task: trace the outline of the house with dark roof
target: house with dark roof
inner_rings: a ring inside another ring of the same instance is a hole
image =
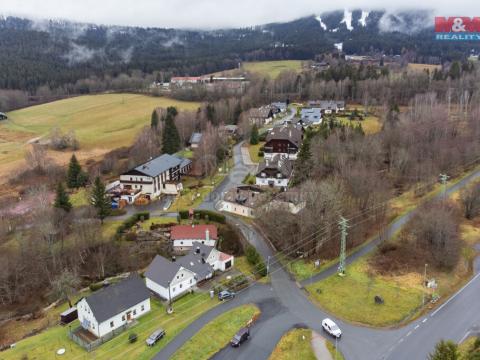
[[[271,107],[269,106],[263,106],[259,108],[253,108],[245,112],[246,116],[250,125],[255,125],[260,128],[269,123],[272,121],[274,115]]]
[[[189,140],[189,144],[191,149],[195,149],[199,147],[202,139],[202,133],[194,132],[191,136]]]
[[[192,247],[187,255],[178,258],[174,258],[170,261],[158,255],[154,259],[145,272],[146,282],[146,286],[153,292],[162,298],[169,300],[177,297],[187,292],[191,291],[201,282],[211,279],[214,275],[214,271],[225,271],[232,267],[234,263],[234,257],[219,251],[212,246],[205,245],[199,242],[193,242]]]
[[[256,177],[256,185],[260,186],[281,187],[286,188],[290,181],[291,177],[293,173],[293,166],[292,161],[287,158],[277,154],[272,158],[268,159],[266,158],[259,166],[257,170]]]
[[[191,225],[176,225],[171,228],[170,239],[172,241],[174,250],[177,251],[184,251],[189,250],[193,247],[193,242],[198,242],[205,245],[213,247],[215,246],[218,239],[218,233],[216,225],[193,224]]]
[[[232,188],[225,193],[221,202],[220,205],[222,211],[226,211],[238,215],[253,218],[257,209],[258,209],[267,202],[269,197],[262,188],[255,186],[245,185]]]
[[[275,155],[279,155],[295,161],[303,139],[303,131],[292,125],[287,125],[285,126],[275,127],[269,131],[266,137],[266,141],[264,147],[264,153],[265,159],[272,159]]]
[[[175,155],[163,154],[120,175],[120,185],[122,189],[135,191],[139,194],[143,194],[152,199],[158,197],[162,194],[176,194],[183,189],[181,182],[181,176],[186,174],[190,171],[192,164],[190,160]],[[125,199],[129,203],[133,203],[135,199],[133,197]]]
[[[150,311],[150,293],[145,285],[145,282],[136,273],[118,283],[97,291],[87,297],[82,298],[77,304],[78,318],[82,327],[94,335],[99,338],[106,335],[119,328],[130,323],[135,319],[142,316]]]

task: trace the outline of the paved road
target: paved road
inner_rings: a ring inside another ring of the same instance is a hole
[[[221,305],[204,314],[182,332],[175,339],[156,355],[155,359],[167,359],[200,329],[210,321],[223,312],[241,304],[254,303],[261,308],[262,314],[258,322],[253,326],[251,339],[238,349],[224,348],[213,359],[233,359],[257,360],[267,359],[284,333],[293,327],[306,326],[321,333],[321,320],[327,316],[334,319],[342,329],[343,335],[339,343],[339,348],[348,360],[365,360],[388,359],[396,360],[415,359],[425,359],[436,343],[443,338],[459,341],[469,334],[477,332],[480,324],[480,275],[476,275],[470,282],[443,305],[433,312],[400,329],[373,329],[353,325],[340,320],[326,313],[311,303],[303,291],[279,263],[272,262],[270,269],[271,285],[255,285],[240,294],[232,301]],[[231,216],[227,216],[240,230],[251,244],[256,247],[264,258],[273,257],[273,252],[259,232],[249,224]],[[406,223],[413,213],[411,212],[398,219],[388,227],[383,237],[377,237],[370,244],[348,258],[349,263],[371,251],[385,236],[390,236]],[[480,176],[480,171],[467,177],[448,190],[453,192]],[[324,272],[314,277],[315,282],[335,273],[336,266],[332,266]],[[228,179],[221,187],[220,193],[237,183],[234,179]],[[240,174],[248,171],[243,164],[238,163],[239,158],[237,148],[235,152]],[[214,201],[206,201],[203,208],[213,208]],[[477,274],[480,269],[480,260],[476,260],[475,267]]]
[[[248,166],[244,164],[241,149],[243,142],[235,145],[233,149],[234,161],[234,165],[228,176],[209,194],[205,198],[201,205],[198,207],[201,209],[215,210],[215,204],[222,199],[222,194],[226,191],[241,184],[247,174],[255,172],[256,166]]]

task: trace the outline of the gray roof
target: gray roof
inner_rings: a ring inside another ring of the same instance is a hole
[[[177,156],[175,156],[181,160],[180,167],[181,169],[191,164],[193,162],[190,159],[184,158]]]
[[[204,280],[213,273],[212,267],[207,263],[201,260],[202,258],[206,260],[213,249],[213,247],[204,245],[199,242],[192,242],[192,248],[187,255],[179,257],[173,262],[159,255],[156,256],[145,272],[145,276],[154,282],[164,287],[168,287],[168,283],[172,281],[178,272],[182,267],[194,273],[198,281]],[[196,251],[197,247],[201,250],[197,255]]]
[[[332,100],[318,100],[316,101],[310,101],[308,102],[309,106],[317,106],[321,108],[321,110],[335,110],[338,108],[344,108],[345,106],[345,101],[341,100],[340,101]]]
[[[321,110],[323,109],[319,108],[303,108],[301,111],[301,118],[304,120],[311,121],[320,120],[322,117]]]
[[[287,178],[291,176],[293,169],[292,161],[279,155],[275,155],[271,160],[265,160],[260,163],[257,172],[257,176],[265,170],[276,170],[278,171]]]
[[[253,186],[238,186],[227,191],[224,195],[224,201],[232,202],[241,205],[252,208],[257,208],[268,200],[268,196],[261,188]]]
[[[172,262],[157,254],[154,259],[145,272],[145,276],[149,279],[158,284],[164,287],[168,287],[168,282],[171,282],[180,269],[180,265],[176,262]]]
[[[151,177],[155,177],[168,170],[175,167],[180,165],[184,159],[176,156],[167,154],[164,154],[134,168],[134,170]]]
[[[286,102],[275,102],[271,104],[271,105],[276,107],[281,110],[286,109],[287,107],[287,106]]]
[[[213,271],[212,267],[206,261],[208,257],[213,249],[213,247],[204,245],[199,242],[193,242],[192,247],[189,253],[185,256],[179,258],[176,262],[185,268],[195,273],[198,281],[204,280],[212,275]],[[199,253],[196,253],[198,247],[199,249]]]
[[[96,320],[101,323],[144,301],[150,297],[150,294],[142,278],[138,274],[133,274],[120,282],[98,291],[85,298]]]
[[[202,133],[194,132],[191,136],[189,142],[191,144],[199,144],[202,138]]]

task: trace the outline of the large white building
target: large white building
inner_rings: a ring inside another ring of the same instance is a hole
[[[232,267],[234,263],[234,257],[219,251],[213,247],[205,245],[199,242],[194,242],[191,250],[188,255],[173,259],[170,261],[158,255],[154,259],[145,272],[146,281],[146,285],[150,290],[164,299],[173,299],[183,294],[192,290],[197,284],[212,278],[215,271],[225,271]]]
[[[152,199],[164,194],[176,194],[183,189],[180,181],[181,177],[190,171],[192,162],[190,160],[168,154],[164,154],[130,170],[120,176],[120,184],[123,189],[134,190],[139,190],[141,194],[146,195]],[[131,204],[131,199],[125,199]]]
[[[287,158],[277,154],[273,158],[269,159],[265,158],[265,159],[259,166],[256,176],[256,185],[262,186],[279,187],[287,188],[293,173],[293,168],[292,161]]]
[[[77,304],[78,318],[82,327],[99,338],[125,325],[150,311],[150,294],[143,281],[136,273],[118,283],[98,291],[87,297],[81,299]]]

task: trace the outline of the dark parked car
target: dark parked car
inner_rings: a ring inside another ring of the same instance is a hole
[[[237,333],[232,339],[231,342],[230,341],[232,347],[238,347],[249,338],[250,335],[249,328],[241,328]]]
[[[166,334],[165,330],[163,329],[159,329],[154,332],[147,338],[146,343],[149,346],[153,346],[157,343],[156,342],[163,338]]]
[[[230,299],[235,297],[235,293],[231,291],[227,290],[222,290],[224,291],[219,292],[218,297],[218,299],[224,301],[222,300]]]

